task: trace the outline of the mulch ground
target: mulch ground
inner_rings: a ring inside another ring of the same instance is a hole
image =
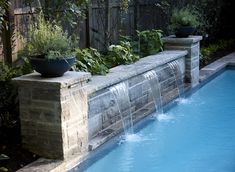
[[[10,129],[6,129],[0,128],[0,172],[14,172],[26,165],[38,159],[38,156],[22,148],[20,139],[19,128]]]
[[[220,58],[222,58],[222,57],[234,52],[235,50],[235,49],[231,49],[227,50],[222,50],[212,54],[207,60],[201,61],[200,62],[200,69],[217,60]]]

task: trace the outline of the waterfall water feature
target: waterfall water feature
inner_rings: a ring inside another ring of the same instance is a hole
[[[178,61],[174,61],[169,63],[168,64],[174,76],[176,85],[177,87],[178,95],[181,101],[182,100],[184,99],[184,84],[182,76],[182,73],[180,69],[180,65],[179,65]]]
[[[121,119],[124,131],[126,136],[129,134],[133,134],[133,122],[131,110],[131,106],[129,96],[128,89],[127,85],[123,82],[122,82],[110,88],[110,90],[114,97],[117,104]]]
[[[153,70],[152,70],[142,75],[146,78],[144,79],[147,79],[151,89],[152,94],[154,101],[157,114],[163,114],[162,104],[161,93],[161,86],[160,86],[158,77],[157,73]]]

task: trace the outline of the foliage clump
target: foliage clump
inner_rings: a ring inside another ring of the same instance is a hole
[[[26,65],[22,65],[21,67],[13,67],[0,63],[0,127],[10,128],[13,127],[18,124],[19,113],[18,108],[18,98],[17,89],[16,85],[12,83],[11,79],[22,75],[28,73],[29,69],[27,72],[26,67]]]
[[[84,49],[77,49],[76,51],[76,55],[77,61],[75,65],[76,69],[78,69],[86,72],[90,72],[93,74],[99,74],[104,75],[109,72],[108,68],[105,63],[102,57],[102,56],[96,49],[92,48],[88,48]]]
[[[137,32],[139,39],[140,52],[141,56],[144,56],[151,55],[163,50],[163,43],[161,39],[162,35],[162,31],[160,30],[156,30],[152,29],[154,30],[137,31]]]
[[[29,39],[26,44],[25,50],[24,50],[27,55],[30,56],[41,56],[45,58],[50,59],[63,58],[67,56],[71,56],[72,53],[73,55],[73,42],[71,38],[68,34],[67,32],[63,32],[62,27],[55,23],[51,23],[45,20],[42,15],[39,15],[38,19],[35,23],[31,23],[29,27]]]
[[[123,64],[130,64],[138,60],[139,58],[139,56],[135,55],[133,52],[130,42],[125,41],[121,41],[119,45],[113,45],[109,46],[107,54],[105,58],[106,64],[110,67],[112,67]]]
[[[172,13],[172,15],[170,19],[170,29],[174,30],[180,27],[185,26],[190,26],[195,28],[200,25],[199,20],[196,11],[192,9],[185,7],[187,8],[178,9],[174,9]]]
[[[235,39],[223,40],[223,39],[216,42],[212,43],[206,46],[202,46],[200,50],[200,65],[202,66],[206,65],[210,62],[214,60],[213,57],[217,52],[229,51],[233,51],[235,47]],[[218,56],[221,57],[221,54]]]

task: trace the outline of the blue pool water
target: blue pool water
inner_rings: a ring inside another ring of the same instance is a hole
[[[234,172],[235,170],[235,70],[228,69],[221,74],[188,97],[186,101],[170,108],[164,114],[159,116],[152,120],[144,127],[135,134],[122,143],[116,144],[116,146],[85,170],[87,172]]]

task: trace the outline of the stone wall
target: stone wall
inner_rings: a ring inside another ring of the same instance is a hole
[[[23,147],[35,153],[44,157],[56,159],[65,159],[74,154],[83,152],[87,150],[87,96],[84,91],[83,87],[90,75],[86,73],[68,72],[62,77],[58,78],[42,78],[37,74],[35,73],[27,75],[14,79],[18,83],[19,87],[20,116],[22,141]]]
[[[173,49],[184,49],[188,51],[178,50],[164,51],[155,55],[149,56],[141,59],[135,63],[130,65],[123,65],[110,69],[110,73],[105,76],[92,76],[88,73],[80,72],[67,72],[64,76],[55,78],[42,78],[39,74],[35,73],[27,75],[14,79],[19,84],[20,117],[21,123],[21,129],[23,146],[30,151],[47,158],[62,159],[67,159],[74,154],[78,155],[82,155],[90,149],[91,150],[102,144],[116,134],[121,131],[122,127],[117,104],[109,89],[113,86],[124,81],[127,87],[134,121],[137,121],[153,112],[155,108],[151,91],[147,81],[142,75],[149,71],[155,70],[159,78],[163,103],[167,103],[178,95],[176,87],[176,80],[173,73],[168,64],[177,60],[183,79],[185,76],[194,87],[198,82],[199,42],[200,38],[169,38],[174,45]],[[122,110],[124,115],[127,113]]]
[[[199,64],[200,46],[200,40],[202,40],[202,36],[191,36],[187,38],[175,38],[174,36],[170,36],[163,39],[164,43],[164,48],[170,50],[187,50],[188,52],[185,59],[186,67],[186,78],[185,76],[186,82],[187,82],[191,83],[192,87],[196,86],[199,82]]]
[[[178,61],[179,66],[181,71],[182,78],[185,74],[185,61],[184,57],[186,53],[181,51],[175,52],[166,52],[159,55],[146,57],[138,64],[143,68],[134,67],[130,64],[130,68],[135,70],[136,75],[132,76],[127,70],[125,75],[131,75],[126,79],[122,80],[117,83],[123,82],[126,84],[129,94],[129,98],[131,106],[131,111],[133,115],[133,120],[137,121],[155,111],[155,107],[152,92],[150,88],[149,82],[144,78],[143,74],[151,70],[156,71],[159,80],[163,104],[165,104],[172,100],[174,97],[178,96],[177,85],[175,77],[173,72],[168,63],[174,61]],[[113,94],[109,90],[111,86],[116,84],[114,81],[113,84],[96,91],[90,93],[89,97],[88,106],[88,134],[90,149],[94,149],[101,144],[106,141],[106,137],[108,138],[114,135],[122,129],[121,116],[119,111],[118,106]],[[91,78],[91,80],[95,79],[96,81],[94,84],[99,88],[99,83],[110,83],[109,76],[104,76],[103,78],[99,76],[99,79]],[[121,78],[120,74],[123,69],[119,67],[114,72],[118,76],[113,76],[113,80],[116,77]],[[158,62],[162,60],[164,57],[164,63],[160,64]],[[88,83],[91,88],[92,83]],[[151,68],[147,67],[151,64]],[[143,71],[144,67],[147,69]],[[119,108],[125,108],[124,106]],[[122,112],[125,111],[121,109]]]

